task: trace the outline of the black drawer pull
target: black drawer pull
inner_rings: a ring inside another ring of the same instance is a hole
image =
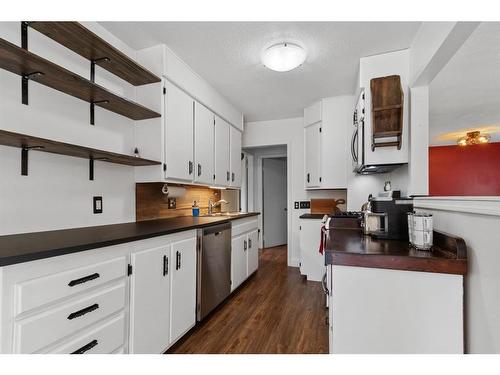
[[[176,253],[176,270],[179,270],[181,267],[181,254],[178,250]]]
[[[249,246],[247,247],[251,248],[252,246],[252,240],[250,239],[248,239],[248,242]]]
[[[78,279],[73,280],[68,283],[68,286],[72,287],[77,285],[85,283],[92,280],[96,279],[100,277],[100,275],[99,273],[95,273]]]
[[[75,312],[71,313],[67,318],[69,320],[71,320],[79,317],[98,309],[99,307],[99,305],[97,303],[90,306]]]
[[[71,353],[72,354],[83,354],[98,345],[98,341],[96,340],[94,340],[89,343],[85,345]]]
[[[163,276],[169,275],[168,274],[168,257],[165,255],[164,254],[163,261]]]

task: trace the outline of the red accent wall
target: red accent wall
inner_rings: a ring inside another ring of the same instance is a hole
[[[500,142],[461,147],[459,146],[438,146],[429,148],[429,194],[432,196],[496,196],[500,195]]]

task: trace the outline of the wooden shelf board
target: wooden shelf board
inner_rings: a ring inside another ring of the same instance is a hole
[[[120,51],[85,27],[77,22],[37,22],[28,22],[30,27],[34,29],[89,60],[97,60],[106,58],[110,61],[96,61],[96,64],[135,86],[158,82],[161,82],[160,78],[136,62]]]
[[[134,120],[139,120],[160,117],[160,114],[134,102],[112,93],[106,89],[72,72],[28,51],[0,38],[0,67],[13,73],[24,76],[37,72],[44,73],[40,75],[34,75],[31,80],[65,93],[90,103],[96,102],[95,105],[124,116]]]
[[[395,137],[399,136],[403,133],[402,132],[398,130],[396,131],[390,131],[380,132],[376,134],[373,134],[373,138],[378,138]]]
[[[56,141],[8,131],[0,130],[0,145],[21,148],[26,148],[38,151],[87,159],[93,159],[97,161],[101,161],[131,166],[139,166],[158,165],[162,162],[155,161],[117,153],[95,149],[87,147],[71,144]]]

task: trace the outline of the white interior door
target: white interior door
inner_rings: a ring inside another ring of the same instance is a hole
[[[263,243],[264,247],[271,247],[287,244],[287,163],[286,158],[264,158],[262,160],[263,202]]]
[[[166,169],[165,174],[166,178],[192,181],[194,173],[193,152],[193,136],[194,100],[188,95],[180,89],[168,81],[165,81],[165,87],[166,91],[165,96],[165,155]]]
[[[215,184],[221,186],[230,186],[230,125],[225,121],[216,115],[215,117]]]
[[[169,346],[170,328],[170,270],[170,245],[143,251],[131,255],[133,270],[131,281],[130,334],[130,353],[160,354]]]
[[[213,184],[214,164],[214,114],[204,106],[196,102],[195,103],[194,125],[195,131],[194,137],[195,141],[195,160],[194,181],[203,184]]]
[[[171,322],[170,326],[171,330],[170,338],[170,342],[173,343],[191,328],[195,325],[196,316],[196,236],[185,240],[173,243],[171,251],[171,273],[172,277],[171,284]]]

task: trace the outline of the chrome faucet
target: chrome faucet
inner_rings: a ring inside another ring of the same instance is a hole
[[[222,199],[216,202],[212,202],[211,198],[209,198],[208,203],[208,214],[212,214],[214,208],[224,203],[224,204],[228,204],[228,202],[226,200]]]

